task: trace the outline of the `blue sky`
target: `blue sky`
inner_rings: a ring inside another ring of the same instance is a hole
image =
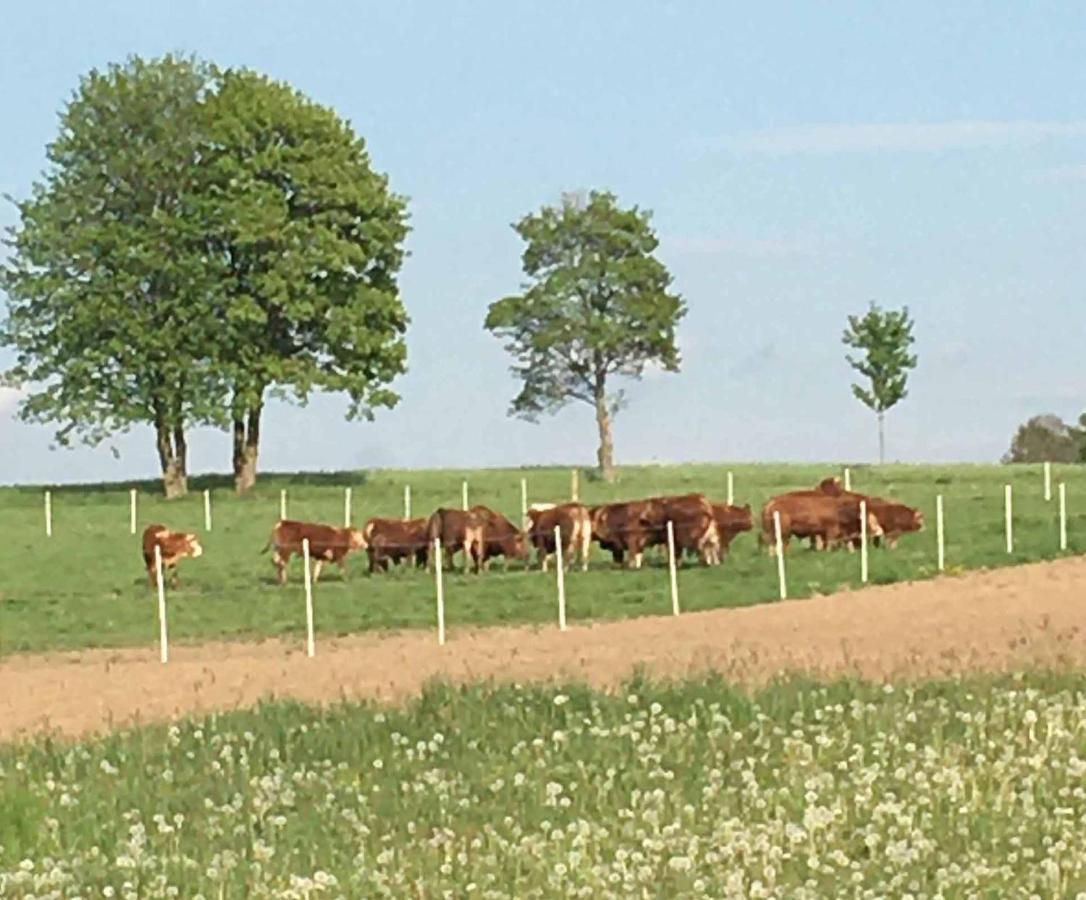
[[[535,426],[506,417],[514,386],[500,343],[480,328],[486,305],[518,287],[520,245],[509,223],[570,189],[605,188],[653,212],[663,258],[690,307],[679,333],[685,359],[681,375],[653,374],[629,389],[631,404],[616,420],[617,460],[871,460],[877,451],[874,418],[851,397],[840,335],[846,317],[874,300],[915,312],[920,362],[909,397],[888,416],[888,457],[910,461],[993,460],[1005,450],[1015,425],[1034,412],[1076,417],[1086,406],[1086,304],[1086,18],[1077,4],[911,3],[760,4],[597,2],[354,3],[218,2],[7,3],[0,32],[0,192],[23,197],[42,169],[59,108],[85,71],[135,53],[191,52],[224,65],[247,65],[284,80],[339,111],[367,138],[376,165],[409,200],[413,229],[401,285],[410,316],[409,373],[396,383],[403,402],[371,423],[346,423],[343,398],[320,397],[303,409],[273,404],[263,430],[264,469],[486,465],[594,461],[593,411],[579,404]],[[135,429],[108,448],[49,451],[51,430],[17,423],[8,391],[0,395],[0,482],[94,480],[157,474],[153,443],[147,429]],[[196,472],[228,469],[229,437],[220,431],[193,433],[190,464]],[[14,223],[13,209],[4,203],[0,226]]]

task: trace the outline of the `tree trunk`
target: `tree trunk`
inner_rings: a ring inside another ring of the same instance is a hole
[[[182,424],[175,424],[172,429],[162,415],[156,414],[156,443],[163,480],[164,492],[167,499],[173,499],[183,496],[187,493],[187,447]]]
[[[598,465],[601,476],[606,482],[614,482],[615,474],[613,452],[613,440],[611,414],[607,406],[604,384],[602,379],[597,381],[595,396],[596,417],[599,434]]]
[[[262,401],[250,406],[244,416],[240,413],[235,414],[233,426],[233,465],[236,493],[241,496],[254,486],[256,481]]]
[[[883,464],[885,460],[884,418],[884,412],[877,413],[878,425],[879,451],[879,463]]]

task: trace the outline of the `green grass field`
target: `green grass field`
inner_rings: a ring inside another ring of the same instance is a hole
[[[909,685],[785,682],[749,696],[714,680],[655,684],[636,681],[611,696],[576,687],[433,688],[403,710],[350,704],[317,711],[284,703],[70,744],[42,739],[0,750],[0,897],[26,897],[575,897],[857,898],[1074,897],[1086,889],[1086,731],[1086,679],[1081,674],[1040,674]]]
[[[521,477],[528,479],[530,501],[561,500],[570,496],[570,469],[534,468],[467,471],[385,471],[302,476],[264,476],[252,495],[237,500],[223,479],[195,480],[189,498],[169,503],[159,498],[156,484],[140,484],[139,529],[153,521],[201,533],[206,555],[181,563],[181,588],[169,594],[170,635],[173,641],[301,633],[305,623],[300,565],[295,561],[290,586],[276,586],[269,556],[260,552],[278,515],[280,488],[288,489],[290,517],[341,524],[344,486],[352,486],[356,524],[371,515],[402,515],[403,486],[410,482],[414,515],[425,515],[438,505],[459,506],[462,479],[469,479],[471,503],[486,503],[519,520]],[[149,644],[157,639],[156,606],[145,579],[137,536],[129,535],[129,485],[58,488],[52,492],[54,535],[45,538],[41,489],[0,488],[0,654],[37,650]],[[870,573],[874,583],[933,576],[935,569],[934,497],[945,494],[947,562],[950,571],[1049,558],[1058,555],[1057,503],[1043,500],[1041,467],[959,466],[854,467],[853,488],[921,506],[929,523],[923,534],[906,535],[897,551],[872,551]],[[318,586],[315,601],[318,633],[335,634],[380,628],[434,627],[433,580],[423,572],[401,571],[370,578],[362,554],[354,556],[347,582],[332,568]],[[727,468],[734,472],[736,502],[752,504],[756,514],[767,497],[782,490],[812,486],[834,468],[815,465],[687,465],[623,468],[618,483],[609,486],[581,473],[580,498],[589,502],[698,490],[723,501]],[[501,569],[501,562],[485,576],[450,575],[447,582],[447,619],[451,637],[462,624],[552,621],[555,617],[554,574]],[[566,581],[570,619],[615,618],[670,611],[668,581],[662,558],[640,572],[616,571],[601,553],[588,573],[573,572]],[[775,562],[758,552],[754,534],[739,536],[725,565],[709,570],[688,565],[679,575],[682,607],[686,610],[754,604],[777,598]],[[800,598],[859,583],[859,558],[848,553],[812,553],[797,547],[788,557],[789,596]],[[1070,552],[1086,551],[1086,468],[1055,466],[1053,480],[1068,484]],[[1016,552],[1006,554],[1003,532],[1003,483],[1014,483]],[[204,535],[202,488],[213,490],[213,531]]]

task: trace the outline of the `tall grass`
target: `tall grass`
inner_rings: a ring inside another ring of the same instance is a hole
[[[789,681],[750,695],[712,679],[660,684],[637,679],[612,696],[579,687],[434,687],[404,710],[350,704],[321,710],[285,703],[70,745],[45,739],[0,749],[0,897],[119,897],[555,897],[1071,897],[1086,889],[1086,677],[1067,674],[1036,674],[910,685]]]

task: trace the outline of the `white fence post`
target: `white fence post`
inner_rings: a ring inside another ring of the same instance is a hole
[[[678,616],[680,613],[677,574],[677,566],[673,522],[669,519],[667,523],[668,558],[671,597],[673,615]]]
[[[936,525],[937,547],[937,563],[938,571],[941,572],[945,570],[945,550],[944,527],[944,506],[943,495],[939,494],[936,499]]]
[[[352,515],[352,490],[349,486],[345,487],[344,500],[344,527],[350,527]]]
[[[51,492],[47,489],[44,494],[44,505],[45,529],[47,537],[52,537],[52,515]]]
[[[409,484],[404,486],[404,497],[403,501],[404,505],[404,519],[411,519],[411,489]]]
[[[1061,551],[1066,551],[1068,547],[1067,532],[1066,499],[1066,483],[1060,482],[1058,487],[1059,503],[1059,545]]]
[[[576,502],[579,500],[579,470],[575,468],[571,470],[571,501]]]
[[[135,535],[137,530],[137,489],[130,489],[130,534]]]
[[[307,637],[307,657],[314,658],[315,652],[312,578],[310,564],[310,547],[308,539],[303,539],[302,545],[303,553]]]
[[[1005,484],[1005,518],[1006,552],[1011,555],[1014,549],[1013,536],[1013,511],[1012,488],[1011,484]]]
[[[558,602],[558,618],[560,631],[566,631],[566,605],[562,543],[560,526],[556,526],[554,532],[556,547],[557,592]]]
[[[443,582],[443,556],[440,538],[435,538],[433,550],[435,558],[435,572],[438,639],[439,645],[445,645],[445,616]]]
[[[868,581],[868,539],[867,504],[866,500],[861,500],[860,505],[860,518],[861,546],[860,551],[861,573],[861,583],[866,584]]]
[[[1051,483],[1051,464],[1048,460],[1043,463],[1044,475],[1044,498],[1046,502],[1050,502],[1052,498]]]
[[[160,642],[160,662],[164,664],[168,662],[168,640],[166,607],[161,549],[156,541],[155,550],[156,583],[158,599],[159,632]]]
[[[787,599],[787,591],[783,544],[780,514],[778,510],[774,510],[773,515],[774,523],[777,563],[779,586],[779,595],[781,600]]]
[[[287,517],[287,491],[284,487],[280,492],[280,519],[284,521]]]
[[[204,511],[205,531],[212,531],[212,521],[211,498],[210,489],[204,489]]]
[[[726,479],[727,485],[726,498],[728,507],[734,505],[734,480],[732,471],[728,471]]]
[[[462,483],[462,510],[468,510],[469,506],[469,500],[468,481],[464,480]]]
[[[844,476],[844,487],[845,491],[851,491],[851,472],[849,467],[845,467],[843,472]]]
[[[522,525],[525,529],[528,527],[529,523],[527,512],[528,509],[527,478],[521,478],[521,499]]]

